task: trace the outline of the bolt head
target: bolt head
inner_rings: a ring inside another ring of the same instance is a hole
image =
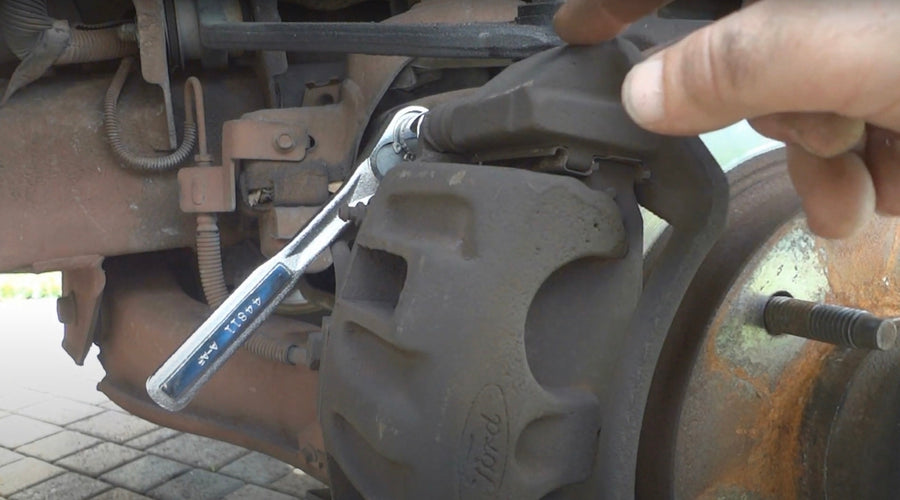
[[[68,294],[57,299],[57,314],[59,322],[65,324],[70,324],[75,322],[77,318],[77,312],[74,294]]]
[[[295,148],[296,143],[294,139],[290,134],[286,133],[282,133],[277,135],[275,139],[275,144],[276,148],[282,151],[286,152],[291,150]]]

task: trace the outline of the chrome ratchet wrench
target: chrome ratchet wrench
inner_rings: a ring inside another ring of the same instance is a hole
[[[160,406],[173,412],[183,408],[192,400],[203,385],[271,313],[292,289],[306,268],[319,254],[333,243],[349,223],[338,216],[341,207],[366,203],[374,194],[384,174],[408,155],[407,142],[417,138],[422,116],[428,111],[425,107],[411,106],[400,109],[393,117],[371,152],[329,202],[282,250],[251,273],[244,281],[156,371],[145,383],[149,396]]]

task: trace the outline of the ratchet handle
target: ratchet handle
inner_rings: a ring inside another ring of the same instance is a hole
[[[219,309],[230,312],[223,317],[211,316],[198,329],[147,381],[146,387],[149,395],[158,405],[171,411],[180,410],[192,400],[195,394],[221,363],[226,361],[280,301],[284,294],[296,282],[295,275],[282,263],[276,262],[271,265],[257,269],[229,298]]]

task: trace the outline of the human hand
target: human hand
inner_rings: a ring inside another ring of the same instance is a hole
[[[811,230],[826,238],[839,238],[851,235],[877,212],[900,216],[900,50],[900,2],[884,0],[761,0],[715,23],[658,52],[632,70],[623,84],[623,104],[634,120],[644,128],[663,134],[690,135],[715,130],[746,117],[761,134],[787,143],[789,174],[802,201]],[[556,27],[562,37],[572,43],[593,43],[613,36],[625,26],[665,2],[657,0],[570,0],[557,14]]]

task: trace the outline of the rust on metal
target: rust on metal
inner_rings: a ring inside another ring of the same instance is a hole
[[[894,282],[896,222],[880,220],[852,242],[829,242],[815,238],[808,230],[786,172],[783,153],[770,153],[731,171],[732,203],[728,230],[705,262],[683,304],[662,366],[656,369],[666,377],[653,382],[661,387],[649,410],[664,417],[651,421],[662,430],[645,427],[643,439],[644,473],[654,484],[640,491],[647,497],[706,498],[796,498],[809,496],[810,485],[825,476],[823,457],[811,456],[809,450],[828,446],[823,442],[810,442],[810,436],[828,436],[835,409],[821,406],[823,398],[817,393],[838,359],[850,358],[842,348],[797,337],[769,335],[764,328],[763,311],[770,296],[784,290],[801,299],[870,309],[881,315],[891,315],[896,303],[886,284]],[[845,390],[840,376],[832,390]]]
[[[320,207],[274,207],[262,215],[259,226],[260,244],[260,249],[263,255],[270,257],[274,255],[279,251],[315,216]],[[308,267],[306,272],[312,273],[321,272],[327,269],[333,262],[330,250],[326,250]]]
[[[191,405],[181,412],[173,413],[163,410],[151,401],[144,388],[144,381],[210,312],[206,305],[193,299],[180,289],[173,273],[164,264],[164,259],[147,256],[135,256],[111,260],[108,265],[108,284],[104,304],[104,319],[101,332],[97,337],[101,362],[107,373],[99,387],[115,402],[135,414],[162,425],[227,441],[263,452],[301,468],[318,479],[327,481],[324,447],[316,413],[318,373],[302,365],[295,366],[269,361],[241,350],[209,382]],[[302,346],[308,335],[319,330],[316,326],[274,315],[256,333]]]
[[[227,122],[223,128],[222,166],[183,169],[179,177],[182,189],[181,208],[191,212],[226,212],[235,210],[236,202],[234,186],[237,159],[285,160],[287,155],[302,150],[307,154],[294,161],[305,159],[322,161],[329,166],[332,181],[340,180],[347,176],[354,163],[364,131],[379,101],[396,77],[409,62],[410,58],[395,56],[377,56],[349,55],[347,77],[338,88],[329,87],[327,94],[340,100],[334,104],[280,109],[265,109],[246,114],[232,126]],[[422,4],[385,22],[389,23],[507,21],[515,17],[517,2],[510,0],[491,2],[454,2],[438,0]],[[262,138],[260,143],[241,136],[255,134],[254,126],[263,127],[270,122],[292,127],[310,136],[317,146],[306,153],[301,138],[296,148],[286,151],[273,148],[273,135]],[[267,147],[266,154],[279,153],[277,158],[269,158],[254,154]],[[232,131],[231,126],[247,127]]]
[[[305,129],[299,126],[283,123],[242,118],[238,120],[232,120],[224,123],[222,135],[222,166],[210,167],[203,166],[182,168],[177,174],[180,188],[180,207],[182,211],[189,213],[231,212],[236,208],[235,175],[240,160],[300,161],[307,155],[305,145],[308,141]],[[278,146],[278,138],[285,136],[302,146],[290,148],[282,148]]]
[[[325,105],[336,103],[340,101],[341,94],[341,85],[339,81],[333,81],[323,85],[313,86],[308,86],[304,92],[303,101],[304,105],[308,106]]]
[[[707,344],[704,357],[701,377],[735,378],[753,387],[756,401],[746,401],[746,393],[739,391],[718,393],[722,406],[738,405],[751,416],[745,424],[736,426],[733,431],[741,439],[750,442],[748,449],[740,450],[739,459],[729,461],[730,465],[711,479],[706,489],[698,494],[698,498],[721,498],[723,491],[734,488],[744,492],[751,492],[764,498],[798,498],[800,480],[803,473],[801,430],[807,403],[811,395],[814,382],[823,368],[826,357],[835,348],[831,345],[807,341],[799,355],[785,367],[773,390],[765,376],[751,376],[747,371],[719,359],[714,341]]]
[[[768,336],[762,329],[760,313],[769,296],[780,290],[795,292],[809,300],[869,309],[879,315],[892,316],[900,312],[897,294],[890,289],[898,277],[897,258],[898,244],[897,221],[879,219],[854,239],[837,242],[812,237],[800,216],[784,222],[741,268],[708,327],[709,334],[691,374],[687,402],[681,418],[683,429],[677,456],[690,465],[682,465],[680,493],[689,497],[714,498],[731,495],[767,498],[800,498],[810,477],[815,477],[821,464],[809,462],[803,451],[809,448],[804,432],[815,390],[836,348],[829,344],[787,336]]]
[[[765,332],[762,323],[763,306],[770,295],[792,284],[797,287],[801,279],[808,283],[799,290],[817,290],[817,261],[814,256],[804,261],[800,257],[813,249],[814,240],[803,228],[802,221],[793,218],[780,227],[743,265],[708,327],[709,333],[691,377],[688,408],[701,424],[692,431],[691,436],[701,435],[709,441],[709,445],[683,442],[680,449],[689,451],[703,471],[695,471],[681,492],[692,497],[718,498],[731,492],[755,495],[765,498],[797,498],[805,467],[802,457],[802,432],[804,417],[817,378],[824,368],[827,355],[835,349],[832,345],[790,337],[774,337]],[[702,407],[714,403],[713,409]]]
[[[111,256],[194,246],[194,217],[179,210],[178,182],[175,173],[145,175],[123,169],[112,152],[103,134],[101,102],[109,84],[109,76],[104,74],[76,75],[67,74],[35,82],[0,110],[0,212],[8,215],[0,219],[0,271],[24,271],[32,269],[33,263],[91,255]],[[156,88],[134,79],[127,84],[120,101],[123,139],[140,153],[150,155],[168,147],[164,107]],[[206,90],[209,101],[217,103],[216,114],[225,118],[237,117],[258,105],[252,92],[255,82],[251,77],[224,76],[220,81],[224,85]],[[212,147],[219,147],[218,134],[208,137]]]
[[[830,286],[830,291],[827,297],[827,302],[867,310],[878,316],[885,317],[900,317],[900,226],[900,222],[895,218],[878,216],[855,236],[844,240],[831,240],[817,239],[820,259]]]
[[[177,146],[177,141],[174,118],[171,88],[168,68],[166,38],[166,23],[164,6],[162,0],[133,0],[137,23],[138,38],[142,75],[145,81],[159,86],[163,94],[168,134],[169,147],[174,150]]]
[[[58,305],[59,320],[64,324],[64,335],[62,346],[78,365],[82,365],[93,342],[98,323],[101,299],[106,283],[106,276],[102,266],[104,260],[102,256],[92,255],[37,263],[33,266],[36,272],[55,270],[62,270],[61,296]]]
[[[59,77],[37,82],[20,93],[17,98],[0,109],[0,214],[0,270],[27,270],[36,262],[92,255],[108,256],[190,246],[193,239],[192,219],[178,211],[177,183],[174,175],[141,176],[120,167],[103,136],[101,102],[109,82],[106,75]],[[161,102],[152,87],[135,82],[122,97],[121,119],[128,139],[137,144],[136,134],[141,134],[140,143],[164,148],[168,142]]]
[[[191,247],[194,243],[194,217],[183,212],[176,174],[143,175],[121,169],[103,137],[100,104],[110,81],[108,75],[63,74],[24,89],[16,100],[0,110],[0,212],[11,216],[0,219],[0,270],[65,269],[70,311],[79,332],[66,337],[76,361],[91,340],[97,300],[103,290],[102,255],[108,265],[102,303],[103,321],[93,339],[101,348],[101,360],[107,374],[99,387],[124,408],[160,424],[241,444],[291,463],[326,481],[324,444],[317,418],[318,374],[305,367],[273,363],[241,351],[206,387],[203,393],[183,413],[166,413],[151,402],[144,392],[144,380],[208,313],[207,307],[184,293],[160,258],[115,256]],[[239,117],[253,123],[253,129],[231,137],[227,131],[222,146],[217,135],[210,135],[211,151],[233,147],[266,148],[263,159],[325,164],[332,182],[343,178],[354,164],[363,135],[380,100],[410,58],[349,55],[347,79],[329,91],[336,104],[246,112],[261,107],[261,96],[250,90],[255,82],[238,74],[219,77],[218,90],[207,87],[208,102],[215,103],[218,121]],[[130,81],[122,95],[120,116],[127,142],[147,146],[145,152],[175,146],[161,0],[135,0],[144,80],[164,88],[162,101],[156,87]],[[516,0],[489,2],[436,0],[419,5],[388,22],[441,22],[508,21],[516,15]],[[230,155],[220,163],[232,169],[208,167],[190,171],[199,181],[187,183],[188,206],[206,212],[234,210],[234,162],[224,160],[243,157]],[[272,318],[259,332],[302,345],[313,326],[282,318]],[[222,228],[224,244],[244,238],[240,228]],[[289,148],[282,134],[288,133],[296,144]],[[305,150],[310,136],[317,139],[315,148]],[[70,265],[87,255],[94,259]],[[283,226],[275,234],[287,234]]]

